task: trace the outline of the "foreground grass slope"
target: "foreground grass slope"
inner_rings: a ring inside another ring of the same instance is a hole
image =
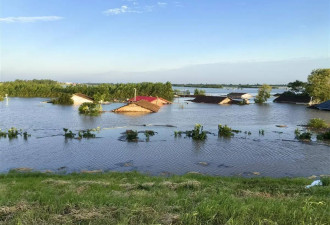
[[[223,177],[214,177],[192,174],[182,176],[164,177],[155,177],[134,173],[77,174],[65,175],[50,175],[38,173],[24,173],[11,172],[0,176],[0,224],[330,224],[330,186],[314,187],[310,189],[305,189],[305,185],[310,184],[311,180],[303,178],[287,179]]]

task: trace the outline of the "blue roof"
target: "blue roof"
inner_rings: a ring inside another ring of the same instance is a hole
[[[326,101],[316,106],[316,108],[320,109],[321,110],[330,110],[330,100]]]

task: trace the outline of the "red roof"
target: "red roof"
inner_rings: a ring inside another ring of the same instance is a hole
[[[150,102],[155,101],[153,100],[157,100],[157,97],[145,96],[136,96],[136,101],[144,100]],[[128,101],[132,102],[135,101],[134,97],[128,100]]]

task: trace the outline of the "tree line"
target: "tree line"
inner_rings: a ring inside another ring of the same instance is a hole
[[[67,85],[51,80],[16,80],[14,81],[0,83],[0,95],[3,96],[7,94],[11,97],[43,97],[56,98],[66,94],[71,95],[75,93],[81,93],[93,97],[97,101],[102,101],[125,100],[134,96],[134,88],[136,88],[138,95],[149,96],[156,96],[171,100],[173,99],[173,94],[172,85],[170,82],[162,83],[153,83],[149,82],[135,83],[129,83],[107,84],[107,83],[96,85],[79,84],[77,85]]]

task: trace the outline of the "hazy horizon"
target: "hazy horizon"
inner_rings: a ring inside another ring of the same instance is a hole
[[[305,81],[312,70],[320,68],[330,68],[330,57],[329,53],[330,41],[330,1],[326,0],[313,1],[309,0],[270,1],[254,0],[249,1],[207,0],[203,1],[193,0],[188,1],[121,0],[96,0],[92,2],[73,0],[40,1],[36,0],[1,0],[1,11],[0,20],[1,38],[0,81],[8,81],[18,79],[49,79],[67,82],[99,82],[118,83],[150,81],[154,82],[191,83],[219,83],[248,84],[261,83],[284,84],[297,79]]]

